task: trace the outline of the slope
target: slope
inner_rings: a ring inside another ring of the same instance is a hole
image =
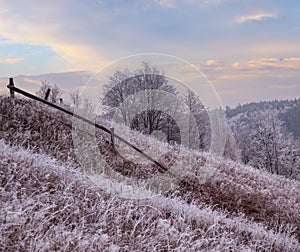
[[[161,197],[140,201],[119,199],[107,194],[98,188],[82,173],[82,169],[75,159],[70,128],[65,124],[70,122],[70,118],[35,103],[24,100],[20,101],[31,106],[12,105],[12,100],[3,97],[0,101],[1,153],[1,224],[1,238],[3,250],[30,249],[34,251],[41,249],[82,250],[89,248],[96,251],[118,249],[126,251],[143,250],[201,250],[266,251],[295,251],[299,250],[300,183],[264,173],[226,160],[221,162],[214,176],[196,189],[183,183],[174,190]],[[198,153],[199,165],[195,171],[200,167],[207,154]],[[158,147],[166,150],[169,155],[175,155],[164,144]],[[116,162],[116,170],[123,171],[122,162]],[[138,136],[139,144],[147,142],[145,136]],[[167,163],[170,157],[162,156],[160,161]],[[189,174],[192,181],[195,174]],[[115,154],[109,153],[112,160]],[[19,147],[10,147],[15,144]]]

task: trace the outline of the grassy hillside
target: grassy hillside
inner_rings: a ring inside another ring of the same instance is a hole
[[[182,182],[176,188],[159,197],[145,200],[129,200],[118,198],[103,191],[92,183],[84,173],[76,160],[72,143],[71,130],[66,124],[71,124],[71,118],[33,102],[22,100],[26,106],[16,104],[12,107],[12,100],[2,97],[0,101],[0,186],[0,251],[7,251],[125,251],[213,251],[300,251],[300,183],[224,160],[219,165],[214,175],[203,185],[192,185]],[[106,142],[106,137],[99,132],[99,146],[116,171],[127,176],[138,176],[137,171],[147,170],[154,172],[156,168],[147,164],[143,166],[122,161],[120,156],[112,150]],[[170,145],[162,144],[155,146],[156,151],[167,154],[161,156],[160,161],[166,165],[177,155]],[[187,179],[193,181],[208,154],[204,153],[193,153],[194,158],[198,160],[198,166],[193,168]],[[135,143],[141,148],[152,141],[143,136],[136,135]],[[185,152],[179,158],[184,166]]]

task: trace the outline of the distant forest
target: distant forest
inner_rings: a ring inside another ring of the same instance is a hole
[[[249,114],[260,111],[268,111],[266,110],[278,112],[279,119],[282,121],[287,130],[293,134],[296,138],[300,139],[300,97],[299,99],[289,100],[274,100],[270,101],[252,102],[247,104],[241,105],[240,104],[234,108],[231,108],[227,106],[225,111],[228,119],[235,117],[242,114]]]

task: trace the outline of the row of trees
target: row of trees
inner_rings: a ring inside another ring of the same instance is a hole
[[[85,113],[91,113],[94,111],[94,107],[89,98],[85,96],[80,94],[79,90],[75,90],[75,91],[69,93],[69,97],[68,102],[64,102],[64,104],[63,105],[71,109],[80,109]],[[49,88],[51,90],[50,91],[48,99],[51,103],[58,103],[63,100],[62,99],[62,95],[64,94],[63,90],[56,85],[46,80],[42,80],[41,82],[41,86],[37,92],[36,91],[36,95],[44,99]]]
[[[129,126],[131,129],[136,130],[148,135],[154,134],[158,131],[164,135],[167,142],[180,144],[184,134],[188,135],[188,147],[191,147],[202,150],[208,150],[210,145],[210,124],[208,114],[204,106],[195,93],[190,90],[183,96],[179,94],[175,87],[164,75],[158,68],[147,63],[143,62],[140,68],[133,72],[126,69],[124,71],[118,70],[109,78],[107,83],[104,88],[104,92],[101,99],[104,106],[105,118],[112,118]],[[95,108],[87,97],[80,95],[79,91],[75,91],[69,94],[69,102],[63,105],[73,109],[80,108],[86,112],[90,112]],[[48,89],[52,89],[48,100],[53,103],[58,103],[62,96],[63,92],[58,86],[47,81],[42,81],[41,88],[37,91],[37,95],[44,99]],[[183,125],[185,132],[179,129]]]
[[[210,128],[208,114],[198,97],[190,90],[182,97],[175,88],[158,68],[147,63],[143,62],[140,68],[134,72],[130,72],[127,68],[123,71],[118,70],[110,77],[108,82],[105,86],[102,102],[106,109],[106,113],[115,119],[127,125],[132,129],[150,135],[156,131],[160,131],[166,136],[166,140],[170,143],[175,142],[180,144],[184,134],[189,134],[188,138],[189,145],[194,139],[191,138],[197,135],[198,140],[197,149],[208,149],[209,145],[209,132]],[[180,125],[184,125],[186,132],[180,131]],[[195,123],[193,125],[192,118]]]

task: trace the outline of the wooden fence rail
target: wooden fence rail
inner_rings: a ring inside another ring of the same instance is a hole
[[[115,133],[113,129],[107,129],[107,128],[81,116],[73,112],[61,107],[46,100],[36,96],[16,87],[15,87],[14,83],[13,78],[10,78],[7,87],[10,91],[11,98],[15,98],[15,92],[29,98],[45,104],[49,106],[65,113],[83,121],[88,124],[92,125],[98,129],[99,129],[111,135],[112,143],[114,146],[114,139],[116,138],[130,147],[141,154],[157,166],[163,171],[166,172],[173,177],[177,179],[178,179],[177,176],[172,173],[163,165],[151,157],[135,146],[133,145],[123,138]]]

